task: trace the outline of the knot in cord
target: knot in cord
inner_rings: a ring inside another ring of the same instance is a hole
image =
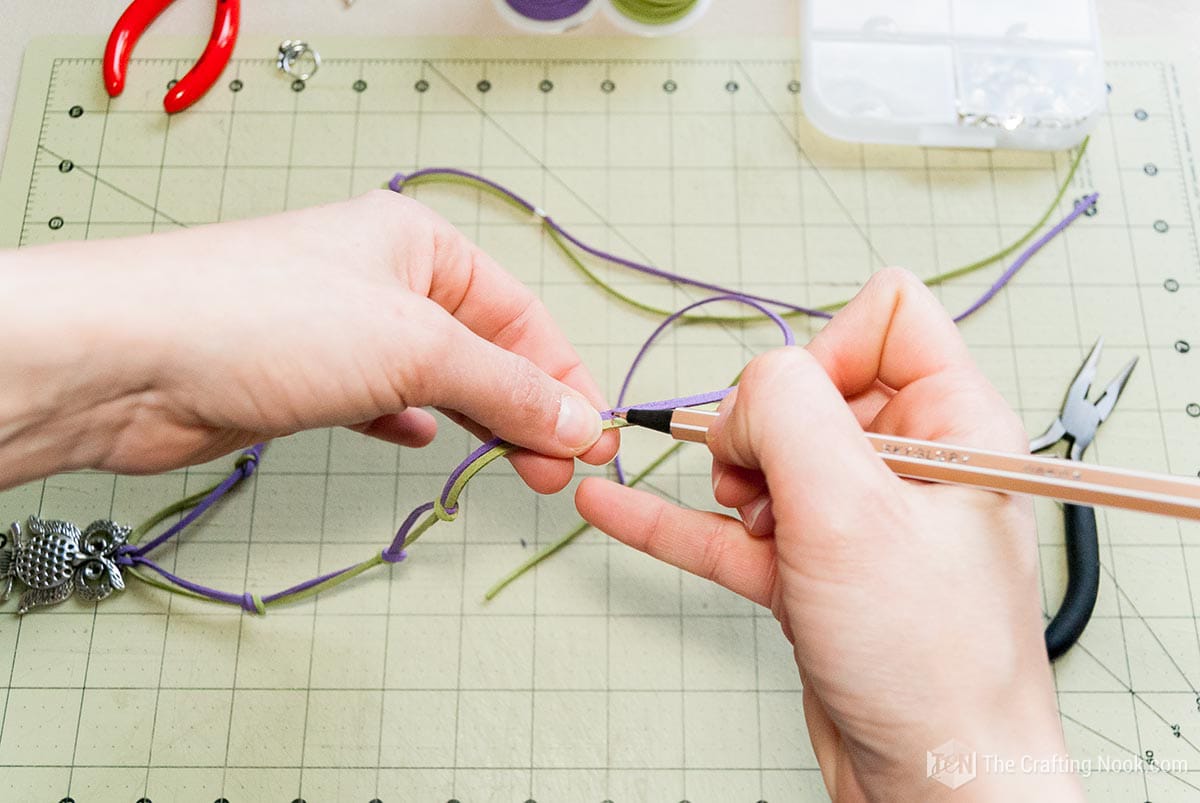
[[[397,563],[402,561],[407,557],[405,550],[401,549],[395,551],[390,547],[385,549],[380,553],[383,560],[388,563]]]
[[[240,603],[243,610],[249,613],[261,615],[265,615],[266,611],[265,606],[260,595],[245,592]]]
[[[243,478],[249,478],[257,469],[260,458],[261,444],[243,452],[235,461],[235,467],[241,471]]]
[[[457,504],[447,509],[440,497],[433,502],[433,513],[439,521],[449,522],[455,520],[459,512],[459,508]]]

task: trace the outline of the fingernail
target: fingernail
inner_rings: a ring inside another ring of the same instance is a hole
[[[601,420],[598,412],[581,398],[570,395],[564,395],[561,400],[556,427],[556,435],[561,444],[571,450],[582,451],[597,441],[601,434]]]
[[[716,497],[718,492],[718,488],[725,472],[723,468],[719,465],[714,464],[712,476],[712,485],[714,497]]]
[[[739,513],[749,533],[756,536],[769,535],[774,529],[775,523],[769,496],[763,495],[739,509]]]

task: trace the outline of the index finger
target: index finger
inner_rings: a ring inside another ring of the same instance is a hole
[[[928,288],[908,271],[893,268],[876,273],[859,294],[806,346],[844,397],[848,399],[862,426],[877,432],[991,448],[1022,450],[1027,438],[1013,411],[976,366],[954,321]]]
[[[899,268],[887,268],[875,274],[849,304],[835,315],[807,346],[844,397],[852,397],[870,390],[877,380],[894,390],[899,390],[919,379],[949,370],[974,367],[969,352],[952,319],[928,288],[910,272]]]
[[[600,410],[608,407],[594,379],[541,300],[527,287],[499,266],[492,258],[455,228],[439,218],[433,232],[434,242],[433,269],[427,296],[476,334],[502,348],[525,357],[555,379],[579,391]],[[618,438],[614,431],[604,434],[592,448],[580,457],[589,463],[604,463],[616,453]]]

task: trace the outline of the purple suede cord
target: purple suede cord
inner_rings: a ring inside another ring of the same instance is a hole
[[[246,450],[240,455],[234,470],[210,493],[175,524],[147,543],[122,547],[118,554],[132,558],[143,556],[176,535],[202,515],[226,493],[242,480],[253,474],[261,458],[265,443],[259,443]]]
[[[616,411],[630,409],[622,406],[635,371],[659,335],[685,314],[694,309],[711,303],[722,302],[730,302],[746,304],[757,309],[773,321],[782,331],[785,345],[790,346],[795,345],[794,333],[784,320],[776,313],[753,298],[737,294],[726,294],[697,301],[678,310],[662,321],[646,340],[638,351],[625,376],[618,394]],[[618,481],[624,486],[626,480],[619,454],[614,460],[614,466]],[[676,407],[694,406],[703,402],[680,403],[672,404],[675,400],[668,400],[661,409]],[[727,389],[722,392],[722,399],[731,389]],[[639,404],[644,409],[654,409]]]
[[[511,190],[482,176],[454,168],[429,168],[406,175],[397,173],[389,183],[389,188],[402,194],[404,184],[409,180],[432,175],[446,175],[462,177],[481,183],[499,192],[534,215],[541,217],[552,230],[584,252],[601,259],[648,275],[726,295],[731,295],[825,319],[831,318],[832,314],[824,311],[800,306],[779,300],[742,292],[718,285],[697,280],[645,264],[634,262],[594,247],[578,239],[542,210]]]
[[[1094,205],[1098,198],[1098,193],[1093,192],[1076,202],[1070,213],[1025,249],[991,286],[990,288],[965,310],[953,319],[957,324],[975,312],[995,297],[999,292],[1037,252],[1081,215]]]
[[[592,256],[647,274],[677,283],[714,291],[721,295],[696,301],[665,318],[640,348],[625,377],[618,396],[618,406],[600,414],[606,419],[631,408],[622,405],[634,372],[660,334],[689,311],[709,303],[726,302],[746,304],[758,310],[780,327],[787,345],[795,345],[795,337],[785,321],[768,307],[773,306],[825,319],[833,317],[831,313],[734,290],[631,261],[593,247],[577,239],[539,208],[501,185],[475,174],[453,168],[432,168],[405,175],[397,173],[389,183],[390,189],[401,193],[407,180],[429,175],[449,175],[467,178],[493,188],[540,218],[561,237]],[[309,589],[358,568],[362,563],[334,571],[260,598],[249,593],[237,594],[217,590],[180,578],[148,559],[146,555],[193,523],[242,480],[254,474],[266,444],[259,443],[242,453],[233,471],[175,524],[145,544],[129,544],[118,551],[117,562],[124,566],[145,566],[176,586],[208,599],[240,606],[250,613],[261,613],[260,606]],[[995,297],[1033,255],[1094,204],[1099,194],[1093,193],[1078,201],[1070,213],[1025,249],[983,295],[953,319],[961,322]],[[392,543],[379,554],[384,562],[394,563],[405,559],[403,543],[420,518],[436,508],[432,501],[416,507],[400,526]],[[457,506],[444,506],[454,484],[474,461],[504,442],[495,437],[479,445],[449,475],[438,500],[448,515],[457,514]],[[721,401],[733,388],[726,389],[636,405],[642,409],[671,409]],[[509,5],[531,8],[567,7],[566,0],[542,2],[509,0]],[[625,478],[618,456],[615,463],[618,480],[624,484]]]
[[[382,555],[385,561],[396,562],[403,559],[405,555],[403,548],[404,541],[412,527],[417,523],[421,516],[426,515],[434,509],[434,503],[430,502],[418,506],[412,510],[398,529],[397,533],[389,547],[383,551]]]
[[[402,194],[405,182],[425,176],[445,175],[466,178],[492,188],[531,213],[543,219],[546,225],[566,240],[592,256],[646,274],[678,283],[769,305],[824,319],[832,318],[832,313],[754,294],[745,293],[718,285],[697,280],[645,264],[634,262],[591,246],[579,240],[538,207],[513,191],[483,176],[455,168],[427,168],[408,174],[397,173],[389,182],[389,189]],[[1077,202],[1069,214],[1023,251],[1013,263],[989,289],[963,312],[953,318],[956,323],[965,319],[993,298],[1008,283],[1033,255],[1096,202],[1099,193],[1092,193]]]
[[[555,21],[568,18],[577,13],[587,6],[591,0],[505,0],[507,5],[526,18],[539,21]]]

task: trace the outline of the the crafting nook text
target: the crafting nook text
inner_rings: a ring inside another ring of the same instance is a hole
[[[1137,756],[1100,756],[1084,758],[1074,758],[1067,755],[1024,755],[1017,757],[980,753],[978,759],[980,772],[984,774],[1050,774],[1073,773],[1086,778],[1095,773],[1129,774],[1134,773],[1166,773],[1171,774],[1188,772],[1188,762],[1182,759],[1149,759]]]

